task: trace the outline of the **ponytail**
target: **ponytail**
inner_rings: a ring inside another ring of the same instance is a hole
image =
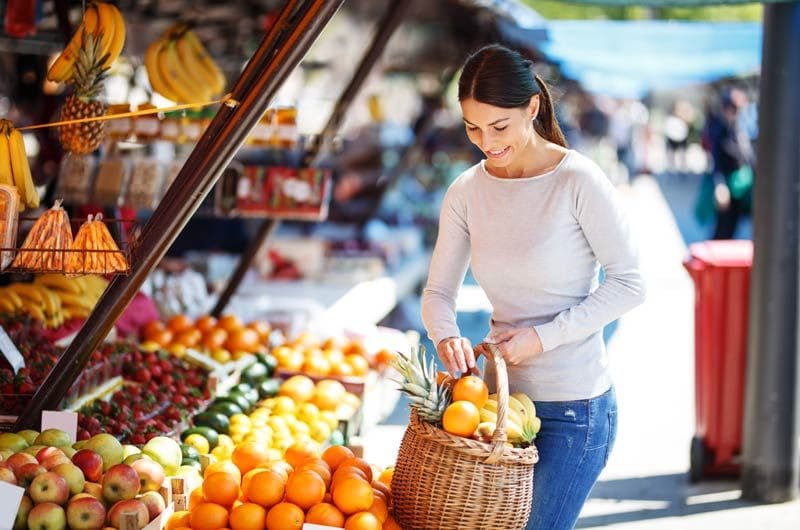
[[[568,147],[566,139],[559,125],[555,115],[554,106],[550,92],[548,87],[544,80],[538,75],[534,74],[535,81],[539,88],[540,103],[537,117],[533,122],[536,132],[547,141],[557,144],[563,147]]]

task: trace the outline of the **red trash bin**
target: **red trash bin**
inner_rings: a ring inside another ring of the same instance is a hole
[[[738,475],[742,441],[742,426],[748,328],[749,291],[753,254],[752,242],[741,240],[717,240],[690,244],[690,257],[684,264],[695,283],[695,404],[696,428],[690,451],[690,479],[694,482],[705,476],[729,476]]]

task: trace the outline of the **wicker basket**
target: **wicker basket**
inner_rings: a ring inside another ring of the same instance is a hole
[[[452,435],[421,420],[412,408],[410,423],[402,440],[392,482],[392,492],[394,511],[400,526],[405,530],[524,529],[529,517],[533,493],[533,479],[534,465],[538,460],[538,452],[534,446],[522,449],[504,446],[507,439],[505,429],[509,390],[505,362],[497,348],[490,344],[481,344],[475,348],[476,352],[491,353],[497,369],[498,409],[497,426],[491,444]]]

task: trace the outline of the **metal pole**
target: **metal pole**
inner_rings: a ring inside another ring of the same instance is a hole
[[[758,168],[755,184],[754,227],[755,254],[752,275],[742,473],[742,498],[759,502],[783,502],[797,498],[800,476],[800,396],[798,390],[798,301],[800,297],[798,277],[799,230],[800,144],[800,2],[764,4],[764,31],[759,116]]]
[[[145,227],[139,247],[134,251],[131,275],[115,278],[72,343],[63,354],[16,422],[15,430],[38,427],[41,410],[56,408],[96,347],[108,333],[116,320],[134,296],[149,273],[163,256],[214,184],[252,129],[261,118],[273,96],[287,77],[300,61],[324,27],[344,0],[308,0],[292,15],[286,38],[277,44],[274,39],[276,32],[268,33],[253,59],[248,64],[232,92],[236,105],[221,107],[178,175],[175,182]],[[265,68],[255,57],[270,57]],[[294,5],[287,4],[281,15]]]
[[[377,25],[373,40],[350,81],[340,96],[328,121],[320,133],[314,139],[302,158],[302,165],[313,167],[323,146],[339,129],[346,113],[375,64],[381,56],[390,38],[401,22],[410,2],[403,0],[391,0],[389,7],[383,18]],[[220,296],[211,313],[215,317],[221,316],[259,252],[278,227],[280,220],[266,219],[238,262],[237,266]]]

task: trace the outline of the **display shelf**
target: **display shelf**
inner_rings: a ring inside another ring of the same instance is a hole
[[[67,410],[77,411],[84,406],[98,399],[102,399],[112,394],[124,384],[124,379],[120,376],[116,376],[102,384],[87,394],[80,396],[74,401],[64,408]]]

